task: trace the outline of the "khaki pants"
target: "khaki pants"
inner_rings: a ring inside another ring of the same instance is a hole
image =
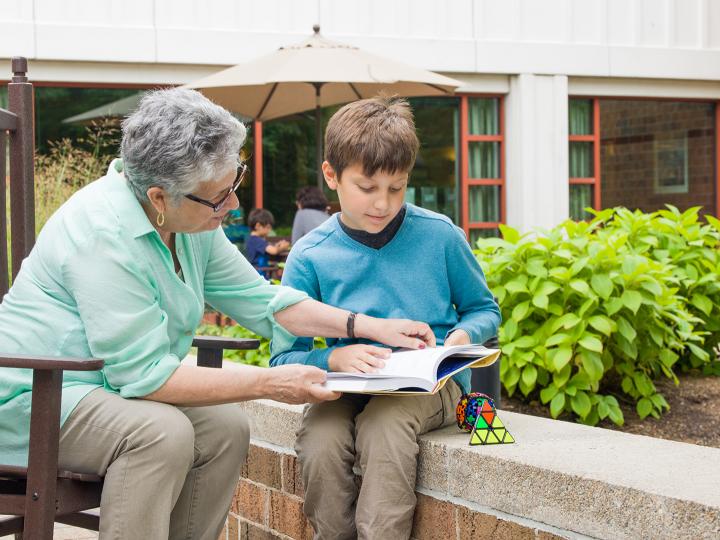
[[[62,469],[104,475],[105,479],[101,502],[100,539],[201,539],[216,540],[223,526],[249,445],[249,428],[247,419],[237,406],[178,407],[142,399],[128,399],[99,389],[89,393],[79,404],[61,429],[59,464]]]
[[[416,479],[419,435],[454,422],[455,406],[462,392],[455,382],[449,381],[438,394],[430,396],[369,396],[348,394],[335,401],[306,407],[295,447],[301,465],[305,492],[304,510],[315,531],[315,539],[406,539],[410,536],[416,499],[414,491]],[[358,492],[353,472],[356,457],[363,477],[361,488]]]

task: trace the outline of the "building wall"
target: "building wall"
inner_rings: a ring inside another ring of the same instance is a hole
[[[0,11],[0,58],[21,55],[41,61],[200,65],[228,65],[242,62],[309,35],[312,25],[319,22],[325,35],[434,71],[468,73],[523,73],[598,76],[720,80],[720,2],[713,0],[348,0],[244,0],[5,0]],[[55,72],[56,77],[72,77],[71,63],[64,74]]]
[[[669,202],[683,210],[693,206],[701,206],[711,211],[715,206],[714,125],[714,112],[712,104],[688,102],[668,102],[624,100],[602,100],[600,104],[601,146],[601,165],[602,207],[611,207],[620,205],[653,212]],[[656,175],[688,176],[687,187],[678,189],[676,193],[662,191],[662,187],[656,186]],[[662,159],[663,148],[673,153],[678,170],[669,170],[658,161]],[[683,141],[687,145],[683,151]]]

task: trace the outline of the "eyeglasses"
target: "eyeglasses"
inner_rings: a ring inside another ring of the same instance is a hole
[[[218,202],[214,203],[191,194],[184,195],[186,198],[209,207],[213,209],[213,212],[217,213],[225,204],[232,195],[235,190],[239,187],[243,180],[248,167],[244,164],[240,164],[237,169],[237,175],[232,185],[228,190],[221,198]]]

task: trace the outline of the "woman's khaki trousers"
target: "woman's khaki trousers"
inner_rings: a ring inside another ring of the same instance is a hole
[[[61,429],[59,464],[62,469],[103,475],[105,479],[101,502],[100,539],[162,540],[167,539],[199,539],[216,540],[224,524],[234,491],[249,446],[249,428],[247,419],[237,406],[178,407],[142,399],[128,399],[99,389],[89,393],[79,404]]]

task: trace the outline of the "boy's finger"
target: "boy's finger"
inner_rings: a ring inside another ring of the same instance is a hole
[[[376,357],[381,358],[389,358],[391,353],[391,349],[379,347],[375,346],[369,345],[362,350],[367,353]]]
[[[369,362],[373,359],[368,354],[363,356],[359,356],[356,360],[356,365],[358,370],[362,373],[373,373],[378,370]]]
[[[384,359],[376,357],[372,355],[367,355],[361,358],[365,363],[375,368],[381,369],[386,365]]]

